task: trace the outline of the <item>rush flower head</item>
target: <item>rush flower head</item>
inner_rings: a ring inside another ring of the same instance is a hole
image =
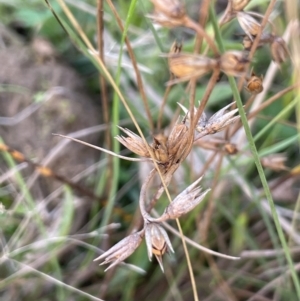
[[[183,5],[180,1],[176,0],[151,0],[154,6],[155,12],[163,14],[172,18],[180,18],[184,16],[185,14],[185,9]]]
[[[155,22],[165,27],[175,27],[183,25],[186,17],[185,9],[183,5],[180,1],[176,0],[151,0],[154,5],[154,13],[155,14],[147,16],[149,17]]]
[[[245,79],[247,80],[245,88],[248,92],[254,95],[261,93],[263,90],[263,76],[261,75],[260,77],[256,76],[254,72],[252,72],[251,75],[251,77]]]
[[[284,153],[274,153],[276,154],[271,154],[261,158],[261,162],[263,166],[275,171],[288,170],[287,166],[285,165],[287,158],[286,154]]]
[[[268,33],[262,33],[258,44],[258,47],[260,47],[268,43],[271,43],[273,41],[274,37],[272,34]],[[248,35],[244,35],[243,42],[244,50],[249,51],[251,51],[250,50],[252,46],[254,41],[251,39],[250,39]]]
[[[181,78],[176,82],[186,81],[192,78],[199,78],[211,71],[219,65],[216,60],[202,55],[183,53],[170,53],[167,55],[168,59],[169,69],[176,77]]]
[[[203,192],[202,191],[201,187],[197,187],[202,178],[202,177],[189,186],[182,192],[170,203],[161,217],[160,220],[173,219],[174,219],[178,218],[194,209],[194,208],[205,198],[206,194],[211,190],[209,189]]]
[[[223,130],[229,125],[233,123],[238,119],[241,117],[239,116],[233,116],[238,112],[238,108],[228,112],[226,112],[229,107],[234,103],[230,103],[230,104],[226,106],[220,110],[208,119],[205,113],[204,112],[197,122],[195,130],[201,134],[194,139],[197,140],[205,136],[210,134],[214,134]],[[179,104],[181,108],[182,108],[186,115],[187,120],[189,120],[189,110],[183,106],[184,105]],[[196,112],[196,108],[194,108],[194,115]]]
[[[282,63],[290,56],[289,51],[287,47],[286,43],[282,37],[274,37],[274,38],[271,44],[271,50],[272,58],[277,64],[281,64]]]
[[[170,251],[174,253],[171,243],[166,231],[165,231],[163,227],[156,223],[146,223],[145,228],[145,237],[149,260],[151,261],[152,259],[153,253],[156,257],[159,263],[162,270],[163,271],[164,271],[162,261],[162,255],[166,252]]]
[[[125,129],[121,127],[119,127],[122,131],[128,135],[128,137],[120,136],[116,136],[116,139],[127,148],[133,152],[134,153],[140,156],[150,158],[150,155],[146,145],[145,144],[142,138],[137,135],[128,129]]]
[[[168,138],[168,145],[169,155],[172,162],[176,162],[180,161],[180,162],[184,159],[183,156],[184,153],[189,144],[189,133],[188,128],[184,121],[180,123],[177,123],[173,128]]]
[[[261,25],[251,16],[248,14],[244,12],[238,12],[236,16],[239,23],[242,28],[251,41],[253,41],[253,38],[258,34],[261,29]]]
[[[233,116],[238,112],[238,108],[231,111],[227,112],[227,109],[232,106],[233,103],[230,103],[230,104],[221,109],[207,120],[205,127],[201,126],[197,126],[196,129],[201,135],[196,138],[198,139],[206,135],[213,134],[214,134],[223,130],[229,125],[233,123],[241,117],[239,116]]]
[[[143,231],[141,231],[130,235],[122,240],[112,247],[107,251],[93,261],[105,259],[100,265],[106,264],[112,262],[113,262],[105,271],[120,263],[126,259],[128,257],[137,249],[140,244],[142,240],[143,235]]]
[[[246,56],[247,55],[243,52],[239,51],[232,50],[234,51],[228,51],[223,54],[220,59],[220,69],[226,74],[230,76],[240,76],[244,73],[246,72],[246,68],[247,64],[249,61]]]

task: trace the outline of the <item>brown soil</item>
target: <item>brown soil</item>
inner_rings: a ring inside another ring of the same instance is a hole
[[[53,136],[52,133],[68,134],[85,128],[100,124],[100,109],[96,104],[99,99],[93,101],[84,90],[82,79],[72,69],[56,58],[51,53],[45,57],[35,49],[18,41],[7,43],[6,47],[0,48],[0,85],[7,91],[0,91],[0,135],[7,145],[20,151],[26,156],[37,162],[41,162],[49,152],[62,138]],[[70,178],[94,162],[99,156],[99,152],[85,146],[72,142],[49,164],[55,171]],[[31,115],[20,121],[17,116],[21,112],[30,106],[39,106]],[[80,139],[95,144],[99,144],[99,134],[94,134]],[[52,190],[54,181],[47,181],[48,189]],[[38,97],[42,100],[39,104],[33,105]],[[2,164],[1,170],[6,169]]]

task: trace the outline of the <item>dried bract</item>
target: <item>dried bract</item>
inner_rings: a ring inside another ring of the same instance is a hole
[[[278,153],[276,154],[272,154],[261,158],[261,162],[263,166],[275,171],[288,170],[288,169],[285,164],[285,163],[287,159],[286,154],[282,153]]]
[[[175,125],[170,134],[168,140],[168,147],[170,159],[171,162],[176,162],[174,163],[182,162],[184,153],[189,144],[189,133],[187,125],[183,122]]]
[[[204,198],[209,191],[211,190],[209,189],[207,190],[202,193],[201,192],[202,189],[200,187],[196,187],[201,180],[203,178],[200,178],[197,180],[192,184],[188,187],[175,198],[172,203],[169,204],[164,213],[161,217],[161,220],[172,219],[174,219],[178,218],[194,209]]]
[[[163,135],[158,135],[152,138],[154,140],[152,145],[153,153],[154,158],[160,163],[164,163],[168,162],[169,157],[167,143],[167,137],[166,137]]]
[[[146,145],[141,137],[140,137],[128,129],[124,129],[121,127],[119,127],[122,131],[128,135],[128,137],[118,136],[117,135],[116,139],[127,148],[136,154],[140,156],[150,158],[150,155]]]
[[[289,56],[289,51],[287,47],[286,43],[283,38],[279,37],[274,37],[274,39],[272,43],[271,44],[271,49],[272,59],[278,64],[280,64],[284,62],[290,55]]]
[[[266,33],[262,33],[257,47],[260,47],[268,43],[271,43],[273,41],[274,37],[272,34]],[[243,39],[243,42],[244,50],[249,51],[251,51],[250,50],[252,46],[254,41],[251,39],[246,35],[245,35]]]
[[[236,16],[237,16],[237,19],[240,25],[248,37],[253,41],[253,37],[254,37],[259,33],[261,29],[261,25],[251,16],[248,14],[244,12],[238,12]]]
[[[246,79],[247,80],[245,88],[248,92],[254,95],[261,93],[263,90],[263,77],[262,75],[259,77],[254,74],[254,72],[252,72],[251,75],[251,77]]]
[[[155,14],[147,16],[149,17],[155,22],[165,27],[171,27],[169,28],[180,26],[184,24],[186,17],[185,10],[183,4],[177,0],[151,0],[154,5],[154,13]]]
[[[195,139],[196,140],[200,139],[200,138],[209,134],[214,134],[223,130],[229,125],[233,123],[238,119],[241,117],[237,116],[233,116],[238,112],[238,109],[235,109],[229,112],[225,113],[226,111],[233,103],[231,103],[220,110],[208,119],[204,112],[203,113],[201,117],[199,119],[196,125],[196,131],[200,133]],[[180,104],[181,109],[182,108],[186,115],[187,120],[189,120],[189,112],[187,108]],[[196,114],[196,108],[194,108],[194,114]]]
[[[201,77],[207,73],[211,71],[218,66],[217,60],[201,55],[182,53],[169,53],[168,56],[168,62],[170,71],[177,77],[179,77],[181,81],[185,81],[189,80],[193,78],[197,78]]]
[[[163,271],[164,271],[162,261],[162,255],[166,252],[170,251],[174,253],[170,240],[165,230],[161,226],[156,223],[147,223],[145,226],[145,236],[146,244],[148,252],[148,257],[151,262],[153,253],[156,257],[159,263],[162,270]]]
[[[239,76],[243,75],[246,71],[246,66],[249,61],[247,58],[245,53],[240,51],[227,51],[221,56],[220,61],[220,68],[225,74],[233,76]]]
[[[164,27],[171,28],[175,27],[182,26],[184,21],[183,18],[171,18],[166,15],[162,13],[154,13],[156,14],[148,15],[147,15],[152,21]]]
[[[142,240],[143,235],[143,231],[141,231],[130,235],[122,240],[107,251],[93,261],[105,259],[100,265],[106,264],[112,262],[114,262],[104,271],[106,271],[124,260],[128,257],[137,249],[140,244]]]
[[[180,1],[176,0],[151,0],[154,6],[155,12],[164,14],[172,18],[182,18],[185,14],[185,9],[183,5]]]

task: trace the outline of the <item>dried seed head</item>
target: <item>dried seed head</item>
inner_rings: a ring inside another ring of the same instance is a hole
[[[176,52],[174,52],[174,47],[172,47],[171,52],[167,55],[168,59],[169,69],[175,76],[180,78],[180,81],[186,81],[192,78],[198,78],[213,70],[213,69],[217,67],[217,61],[208,57],[200,55],[191,54]]]
[[[124,260],[128,257],[137,249],[140,244],[142,240],[143,235],[143,231],[141,231],[130,235],[122,240],[93,261],[105,259],[100,265],[106,264],[112,262],[114,262],[104,271],[106,271]]]
[[[176,0],[151,0],[154,6],[154,8],[157,13],[161,13],[172,18],[182,18],[185,14],[185,9],[183,5],[180,1]]]
[[[224,150],[228,153],[226,154],[233,155],[234,155],[238,153],[238,149],[236,145],[237,144],[230,143],[226,143],[224,146]]]
[[[232,10],[237,11],[242,11],[244,8],[251,0],[230,0],[228,1],[232,4],[231,5]]]
[[[266,33],[262,33],[262,34],[259,41],[258,46],[259,47],[260,47],[268,43],[271,43],[273,41],[274,37],[272,34]],[[250,51],[254,41],[253,40],[248,37],[250,36],[245,35],[243,39],[243,42],[244,50],[249,51]]]
[[[283,38],[279,37],[274,37],[274,39],[272,43],[271,44],[271,50],[272,58],[277,64],[281,64],[282,63],[290,56],[289,51],[287,47],[286,43]]]
[[[168,16],[162,13],[156,12],[155,14],[151,15],[147,15],[152,21],[164,27],[171,28],[175,27],[182,26],[184,22],[184,18],[171,18]]]
[[[168,140],[168,147],[170,159],[171,162],[176,162],[174,163],[180,162],[185,159],[183,155],[185,151],[189,145],[189,133],[187,125],[184,123],[180,123],[175,125],[170,134]]]
[[[175,27],[183,25],[185,21],[186,16],[184,7],[182,3],[180,1],[176,0],[151,0],[154,5],[154,11],[155,11],[154,15],[150,15],[147,17],[149,17],[154,21],[162,26],[167,27]]]
[[[285,163],[287,159],[286,154],[282,153],[278,153],[276,154],[272,154],[261,158],[261,162],[263,166],[275,171],[288,170],[288,169],[285,164]]]
[[[233,116],[238,112],[238,109],[235,109],[229,112],[225,113],[230,106],[234,103],[230,103],[230,104],[226,106],[220,110],[208,119],[205,114],[204,111],[201,117],[199,119],[196,125],[196,131],[200,133],[195,139],[196,140],[200,139],[200,138],[209,134],[214,134],[223,130],[229,125],[233,123],[238,119],[241,117],[237,116]],[[184,105],[179,104],[181,108],[182,108],[186,115],[187,120],[189,120],[189,114],[190,116],[188,109],[183,106]],[[196,108],[194,108],[194,115],[196,112]]]
[[[163,220],[170,219],[174,219],[178,218],[194,209],[204,198],[206,194],[211,190],[209,189],[202,193],[201,192],[202,189],[200,187],[196,187],[201,180],[203,178],[200,178],[197,180],[192,184],[188,187],[175,198],[172,203],[169,204],[161,218]]]
[[[145,226],[145,236],[146,244],[148,252],[148,257],[151,262],[153,253],[156,257],[159,263],[162,270],[163,271],[164,271],[162,263],[162,255],[166,252],[170,251],[174,252],[169,238],[166,232],[162,227],[155,223],[147,223]]]
[[[254,37],[258,34],[261,29],[261,25],[251,16],[248,14],[244,12],[238,12],[237,15],[237,19],[240,25],[248,37],[253,41],[253,37]]]
[[[167,137],[166,137],[163,135],[158,135],[153,138],[154,140],[152,145],[153,155],[156,160],[160,163],[164,163],[168,162],[169,157],[167,145]]]
[[[116,139],[127,148],[136,154],[140,156],[150,158],[150,155],[146,145],[142,139],[142,138],[137,135],[128,129],[125,129],[121,127],[119,127],[122,131],[128,135],[128,137],[118,136],[117,135]]]
[[[246,53],[239,51],[227,51],[221,56],[220,61],[220,69],[225,73],[228,75],[237,76],[241,76],[246,70],[246,66],[249,61],[246,57]]]
[[[252,72],[250,78],[247,78],[247,80],[245,88],[248,92],[254,95],[261,93],[263,90],[263,76],[258,77]]]

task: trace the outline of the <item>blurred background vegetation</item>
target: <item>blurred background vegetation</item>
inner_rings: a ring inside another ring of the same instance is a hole
[[[0,0],[0,131],[1,141],[0,176],[0,300],[123,300],[193,300],[192,286],[181,241],[177,237],[170,235],[175,254],[164,256],[164,275],[155,260],[149,262],[144,244],[124,263],[107,272],[92,260],[131,232],[139,216],[138,203],[140,184],[150,171],[149,164],[123,161],[87,147],[52,135],[56,133],[68,135],[128,156],[132,155],[112,139],[119,133],[117,125],[136,130],[115,89],[107,82],[100,84],[99,76],[103,71],[92,53],[85,44],[58,0],[49,1],[52,11],[43,0]],[[213,136],[194,147],[192,154],[177,172],[169,188],[173,197],[204,173],[202,186],[213,190],[203,203],[181,220],[184,234],[196,242],[218,252],[242,258],[238,261],[215,257],[189,245],[189,250],[196,282],[199,300],[279,300],[299,300],[278,236],[247,141],[241,128],[239,140],[230,139],[225,134]],[[293,62],[289,60],[278,68],[272,61],[268,47],[258,48],[252,63],[255,73],[268,79],[263,96],[264,101],[287,88],[293,87],[256,115],[252,131],[260,158],[264,158],[264,170],[297,273],[299,275],[300,242],[299,151],[300,108],[297,67],[299,63],[300,26],[292,20],[299,19],[299,4],[296,0],[277,1],[270,17],[279,34],[288,38]],[[140,71],[153,122],[156,126],[169,75],[167,60],[160,55],[168,52],[175,39],[183,41],[184,52],[194,52],[195,32],[182,28],[168,29],[152,24],[147,15],[153,11],[151,1],[130,1],[116,0],[113,4],[125,28]],[[159,132],[150,126],[127,47],[124,43],[124,36],[108,3],[103,1],[103,35],[105,64],[127,102],[148,141]],[[94,47],[98,49],[97,1],[64,0],[65,4],[74,16]],[[178,119],[178,101],[188,106],[188,96],[184,83],[171,87],[163,113],[162,127],[167,134],[170,126]],[[232,102],[233,96],[227,79],[224,75],[217,84],[205,110],[210,115]],[[242,31],[235,19],[222,28],[222,38],[226,49],[242,50]],[[185,0],[188,15],[197,21],[202,1]],[[246,8],[264,14],[270,1],[252,0]],[[197,84],[196,99],[201,100],[209,77],[203,77]],[[219,0],[212,4],[219,18],[226,7],[227,1]],[[230,155],[224,151],[224,146],[230,143],[237,147],[238,153]],[[164,195],[156,206],[157,211],[162,212],[168,203]],[[213,26],[209,17],[205,30],[213,36]],[[240,96],[245,103],[251,95],[243,89]]]

